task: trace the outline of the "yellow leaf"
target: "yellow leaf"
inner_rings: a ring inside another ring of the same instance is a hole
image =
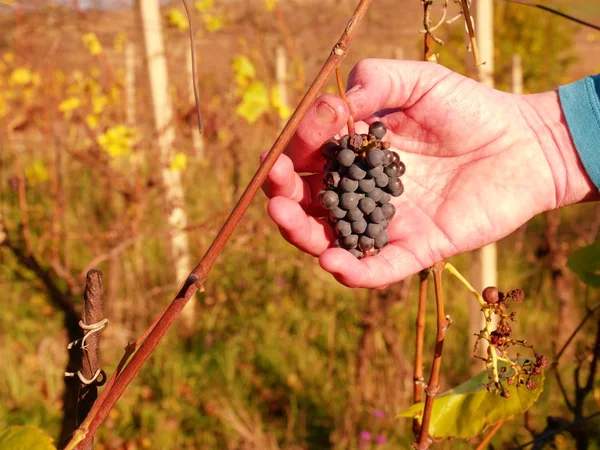
[[[166,15],[166,19],[169,26],[177,28],[180,31],[184,31],[188,29],[189,25],[187,20],[183,13],[179,10],[175,8],[171,8]]]
[[[92,105],[93,113],[97,115],[101,114],[104,110],[107,105],[109,100],[107,96],[105,95],[100,95],[102,96],[93,97],[92,100]]]
[[[88,51],[93,55],[99,55],[102,51],[102,47],[100,43],[96,34],[92,32],[84,35],[82,37],[83,42]]]
[[[194,5],[195,9],[199,12],[203,13],[206,12],[213,7],[213,0],[199,0],[194,3]]]
[[[221,14],[217,15],[204,15],[204,21],[205,27],[208,32],[213,33],[218,31],[223,28],[225,21],[225,16]]]
[[[33,74],[29,69],[25,68],[17,68],[12,71],[9,81],[9,84],[13,86],[24,86],[29,84],[32,80]]]
[[[235,55],[232,61],[232,69],[234,73],[236,82],[240,86],[247,86],[249,81],[254,78],[256,74],[255,69],[252,63],[246,56],[242,55]]]
[[[94,129],[96,129],[99,123],[98,117],[94,115],[90,114],[91,115],[86,116],[85,120],[89,128]]]
[[[0,4],[8,6],[12,6],[15,5],[16,1],[14,0],[1,0],[0,3]]]
[[[112,158],[129,153],[134,145],[136,144],[139,139],[137,131],[133,128],[122,125],[117,125],[106,130],[106,132],[97,137],[97,142]]]
[[[14,54],[10,52],[6,52],[5,54],[4,52],[3,58],[5,62],[10,63],[14,61]]]
[[[119,53],[123,52],[124,46],[127,41],[127,35],[123,32],[119,32],[116,36],[114,40],[114,44],[113,46],[116,52]]]
[[[250,123],[254,123],[258,118],[268,110],[269,106],[269,95],[266,86],[261,81],[253,81],[245,90],[242,97],[242,101],[238,106],[235,112]]]
[[[273,11],[275,8],[277,4],[277,0],[265,0],[265,6],[268,11]]]
[[[48,181],[49,177],[49,172],[44,164],[41,160],[37,159],[29,166],[24,169],[25,175],[27,180],[32,183]]]
[[[0,118],[2,118],[6,115],[8,110],[7,103],[5,99],[4,93],[1,90],[0,93]]]
[[[70,97],[59,104],[58,109],[61,112],[67,112],[72,111],[80,107],[81,105],[81,101],[79,98],[75,97]]]
[[[170,169],[176,171],[184,171],[187,165],[187,156],[186,154],[182,152],[177,152],[179,153],[176,153],[171,162]]]
[[[291,108],[287,104],[283,103],[281,98],[280,91],[278,86],[272,86],[271,91],[271,103],[273,107],[277,110],[278,114],[282,119],[286,119],[290,117],[292,113]]]

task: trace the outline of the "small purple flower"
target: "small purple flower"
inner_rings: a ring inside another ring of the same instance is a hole
[[[281,287],[285,286],[286,282],[285,279],[281,278],[278,278],[277,282],[280,287]]]
[[[370,432],[366,431],[361,431],[359,435],[360,440],[369,441],[372,439],[372,436]]]
[[[382,435],[377,435],[375,439],[375,441],[377,444],[384,445],[387,441],[387,440],[386,436]]]
[[[367,449],[368,444],[365,442],[361,442],[359,445],[359,449],[364,450],[362,449]]]
[[[385,417],[385,415],[384,411],[377,409],[373,411],[373,416],[378,417],[376,418],[381,418]]]

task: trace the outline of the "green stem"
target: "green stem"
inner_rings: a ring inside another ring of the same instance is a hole
[[[494,383],[499,383],[498,360],[498,356],[495,347],[490,343],[492,330],[491,329],[490,311],[482,296],[466,279],[452,264],[446,263],[445,268],[455,277],[476,297],[480,304],[485,321],[485,337],[488,342],[488,353],[491,357],[492,370]],[[490,363],[485,363],[489,366]]]

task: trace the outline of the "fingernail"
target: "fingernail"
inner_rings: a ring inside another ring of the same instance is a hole
[[[316,106],[316,110],[315,114],[317,122],[321,124],[330,124],[336,121],[337,116],[334,110],[325,102],[321,102]]]
[[[355,85],[347,91],[346,90],[346,95],[350,94],[357,91],[363,87],[360,85]]]

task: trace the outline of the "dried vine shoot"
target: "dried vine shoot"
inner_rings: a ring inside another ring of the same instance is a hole
[[[231,236],[277,159],[291,139],[298,126],[308,110],[348,52],[349,47],[356,34],[357,28],[368,10],[372,0],[360,0],[344,31],[315,79],[270,150],[218,234],[204,256],[185,281],[171,303],[155,322],[133,346],[128,347],[119,366],[123,368],[115,373],[84,422],[76,432],[65,449],[77,449],[79,444],[91,438],[99,426],[105,419],[111,409],[173,323],[185,305],[196,292],[201,291],[211,269],[220,253]],[[133,356],[129,362],[124,363],[134,351]]]

